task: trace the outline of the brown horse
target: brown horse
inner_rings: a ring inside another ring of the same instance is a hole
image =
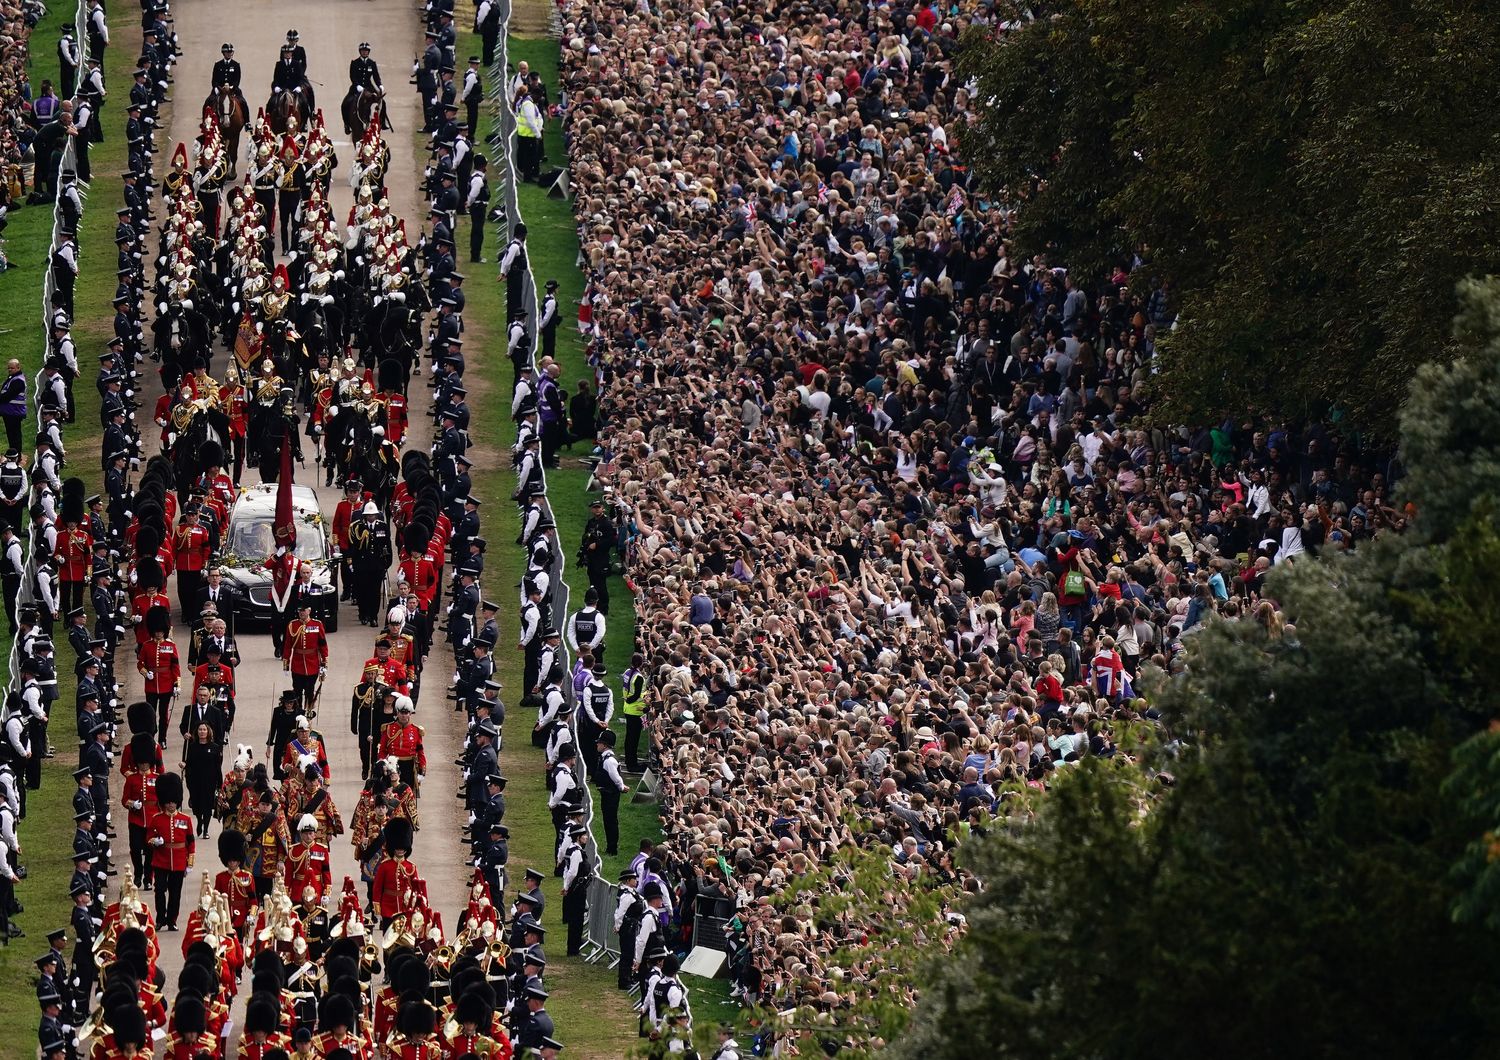
[[[351,140],[358,141],[364,136],[374,115],[378,112],[381,118],[381,127],[386,130],[390,128],[385,106],[383,89],[361,89],[352,89],[343,99],[341,109],[345,131]]]
[[[214,114],[224,140],[229,167],[227,177],[231,181],[236,177],[241,135],[249,119],[245,103],[233,90],[225,86],[217,86],[204,103],[204,111]]]
[[[310,116],[310,86],[304,81],[304,91],[300,93],[285,91],[274,93],[266,106],[266,113],[272,131],[279,136],[287,132],[292,124],[290,119],[295,118],[297,130],[306,130]]]

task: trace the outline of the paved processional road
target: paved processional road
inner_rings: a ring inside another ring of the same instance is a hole
[[[224,42],[232,43],[243,70],[242,90],[253,111],[269,98],[272,69],[288,29],[297,29],[308,56],[308,72],[341,163],[331,185],[334,217],[342,223],[353,201],[347,177],[353,146],[345,139],[338,108],[348,84],[348,65],[361,41],[369,41],[387,90],[387,106],[396,131],[386,134],[392,157],[387,182],[391,209],[405,219],[408,238],[415,243],[428,209],[417,188],[426,153],[419,157],[416,132],[422,124],[415,91],[407,86],[414,44],[422,39],[418,10],[407,0],[324,0],[316,5],[285,0],[227,3],[216,0],[176,0],[172,7],[183,56],[175,71],[169,127],[158,135],[158,173],[163,173],[178,141],[191,146],[198,132],[198,109],[209,89],[210,72]],[[460,841],[461,804],[452,797],[457,775],[450,765],[462,746],[463,718],[443,697],[452,669],[452,656],[439,636],[430,659],[415,720],[425,728],[430,773],[420,807],[422,827],[416,838],[414,859],[427,881],[431,907],[444,913],[445,926],[463,905],[470,872],[467,847]],[[342,605],[340,631],[331,635],[331,652],[317,725],[325,739],[331,767],[333,798],[348,827],[361,787],[358,745],[348,726],[349,696],[373,647],[374,631],[359,624],[352,603]],[[264,631],[241,631],[238,640],[243,661],[237,671],[237,718],[225,767],[237,743],[249,744],[261,760],[270,714],[280,692],[290,685]],[[217,821],[208,841],[200,841],[196,866],[184,887],[182,925],[197,903],[202,873],[217,873]],[[414,379],[408,448],[426,449],[431,441],[428,395]],[[346,873],[358,881],[358,870],[347,834],[331,841],[335,893]],[[340,491],[322,487],[322,473],[310,464],[297,470],[296,482],[316,488],[325,519],[331,519]],[[162,934],[161,964],[171,991],[182,964],[181,934]],[[126,702],[141,697],[133,662],[122,655],[117,665]],[[234,1056],[248,990],[247,979],[237,998],[229,1055]],[[164,758],[166,770],[177,769],[182,744],[173,724]],[[161,391],[159,380],[149,377],[142,400],[148,411]],[[212,373],[220,379],[227,353],[216,352]],[[188,628],[179,625],[173,635],[180,645],[188,644]],[[247,466],[241,485],[258,482],[258,475]],[[122,831],[117,847],[125,865]],[[175,584],[166,591],[176,601]]]

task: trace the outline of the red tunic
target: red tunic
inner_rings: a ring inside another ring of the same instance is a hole
[[[384,918],[392,917],[408,909],[408,900],[416,874],[415,868],[410,860],[403,858],[399,862],[387,856],[377,868],[373,883],[372,896],[379,915]]]
[[[182,571],[200,573],[206,568],[211,554],[210,537],[207,528],[200,525],[184,525],[177,528],[174,540],[174,548],[178,569]]]
[[[394,757],[399,761],[415,761],[417,773],[426,773],[426,762],[422,728],[418,725],[396,721],[386,724],[382,731],[379,748],[379,757]]]
[[[237,932],[241,931],[256,900],[254,877],[244,867],[234,871],[226,870],[220,871],[215,878],[214,889],[227,896],[231,914],[231,920]]]
[[[412,592],[416,595],[423,610],[429,610],[438,592],[439,585],[437,567],[428,555],[408,555],[402,561],[399,568],[400,575],[407,582]]]
[[[172,871],[186,871],[195,850],[195,823],[190,816],[179,811],[169,814],[164,811],[158,811],[151,820],[148,831],[148,844],[151,848],[152,867]]]
[[[309,846],[299,842],[293,847],[284,864],[284,873],[288,893],[300,902],[304,887],[312,886],[316,892],[320,903],[331,886],[330,852],[327,846],[316,842]]]
[[[122,805],[126,807],[129,825],[146,828],[159,811],[156,796],[156,783],[159,773],[154,769],[146,773],[134,772],[127,776],[123,787]],[[141,802],[142,806],[138,809],[133,806],[134,802]]]
[[[386,437],[391,443],[399,448],[402,444],[405,432],[408,428],[406,397],[399,392],[384,392],[378,395],[385,405],[386,415]]]
[[[149,694],[166,694],[176,690],[181,676],[181,661],[175,643],[169,639],[157,640],[153,638],[138,646],[138,670],[145,678],[145,691]]]
[[[327,661],[329,653],[328,641],[322,624],[318,619],[295,619],[288,623],[283,646],[283,657],[292,673],[301,676],[316,676]]]
[[[64,582],[72,583],[85,581],[89,578],[92,567],[93,537],[87,530],[75,524],[64,528],[59,535],[57,547],[61,562],[60,578]]]

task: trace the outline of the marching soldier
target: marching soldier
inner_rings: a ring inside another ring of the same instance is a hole
[[[385,687],[380,680],[381,668],[377,662],[367,662],[364,668],[362,680],[354,689],[351,702],[350,729],[358,738],[361,761],[361,779],[368,779],[376,750],[376,744],[380,737],[379,716]]]
[[[292,686],[304,711],[310,716],[315,710],[319,677],[325,673],[329,652],[328,640],[322,621],[311,617],[311,601],[303,596],[297,604],[297,618],[288,624],[283,642],[283,669],[291,674]]]
[[[164,746],[170,722],[171,704],[180,687],[182,662],[176,644],[166,636],[171,627],[170,608],[158,605],[152,607],[146,616],[145,624],[150,638],[139,645],[137,651],[137,671],[145,678],[144,690],[146,700],[155,711],[158,721],[158,743]]]
[[[211,552],[210,532],[201,523],[201,508],[195,503],[184,509],[183,521],[174,535],[174,553],[176,558],[179,596],[182,609],[182,619],[185,623],[195,614]]]
[[[378,507],[372,500],[363,505],[360,521],[350,526],[349,537],[352,556],[352,581],[361,624],[377,628],[381,624],[378,616],[385,576],[390,564],[391,550],[389,531]]]
[[[183,883],[186,873],[194,865],[196,829],[192,817],[180,811],[183,798],[182,778],[173,772],[158,778],[156,789],[159,810],[152,818],[148,827],[148,844],[152,849],[152,866],[155,875],[156,903],[156,922],[170,932],[176,931]]]
[[[421,779],[425,774],[427,765],[424,743],[424,730],[410,719],[415,708],[410,697],[402,695],[396,698],[397,719],[382,730],[378,757],[385,758],[392,757],[396,760],[400,779],[419,793]]]

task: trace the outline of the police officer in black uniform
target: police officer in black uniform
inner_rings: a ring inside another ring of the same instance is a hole
[[[249,107],[241,89],[242,71],[240,63],[234,59],[234,44],[226,42],[221,47],[222,58],[215,63],[212,70],[211,83],[214,87],[226,87],[232,90],[236,98],[245,106],[247,117],[249,113]]]
[[[613,521],[606,515],[603,500],[595,498],[590,504],[590,518],[585,527],[578,557],[586,568],[590,587],[597,595],[598,610],[605,615],[609,614],[608,580],[616,536],[616,531]]]

